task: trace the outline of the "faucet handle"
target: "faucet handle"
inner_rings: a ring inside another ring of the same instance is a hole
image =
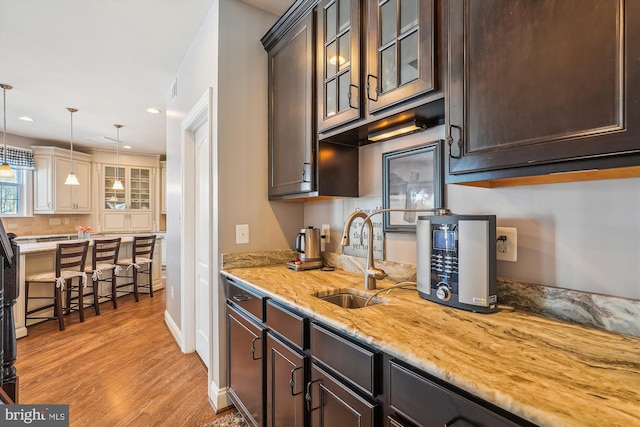
[[[372,267],[367,270],[367,276],[376,279],[383,279],[387,277],[387,275],[385,271],[381,269],[373,267]]]

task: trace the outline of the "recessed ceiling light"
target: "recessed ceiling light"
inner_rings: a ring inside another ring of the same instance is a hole
[[[126,149],[131,149],[133,148],[129,145],[125,145],[121,148]]]
[[[34,120],[33,118],[26,116],[23,116],[19,117],[20,120],[29,122],[33,122]]]
[[[162,111],[156,108],[148,108],[146,111],[152,114],[160,114],[161,112]]]

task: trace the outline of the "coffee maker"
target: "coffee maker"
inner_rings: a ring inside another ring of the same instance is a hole
[[[321,240],[320,229],[308,226],[301,229],[296,238],[295,247],[298,252],[298,258],[294,261],[292,261],[287,264],[288,268],[296,271],[321,268],[322,267],[321,252]]]

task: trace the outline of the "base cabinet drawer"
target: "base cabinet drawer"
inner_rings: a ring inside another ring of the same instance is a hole
[[[360,395],[343,384],[317,365],[312,364],[311,373],[311,381],[307,384],[306,393],[307,406],[310,413],[311,427],[376,427],[376,414],[379,408],[376,403]]]
[[[482,405],[435,383],[424,376],[391,360],[389,378],[389,402],[391,409],[410,421],[417,426],[424,427],[440,427],[444,426],[461,427],[494,427],[533,426],[525,421],[510,420]],[[405,425],[396,420],[394,425]]]

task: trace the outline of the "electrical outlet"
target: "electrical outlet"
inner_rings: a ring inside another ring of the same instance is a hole
[[[516,262],[517,260],[517,229],[510,227],[496,227],[496,236],[497,240],[496,244],[497,254],[497,260]]]
[[[249,243],[249,225],[247,224],[239,224],[237,225],[236,226],[236,244],[245,244]]]
[[[325,244],[331,243],[330,242],[330,225],[328,224],[322,224],[321,227],[321,236],[324,236],[323,240]]]

